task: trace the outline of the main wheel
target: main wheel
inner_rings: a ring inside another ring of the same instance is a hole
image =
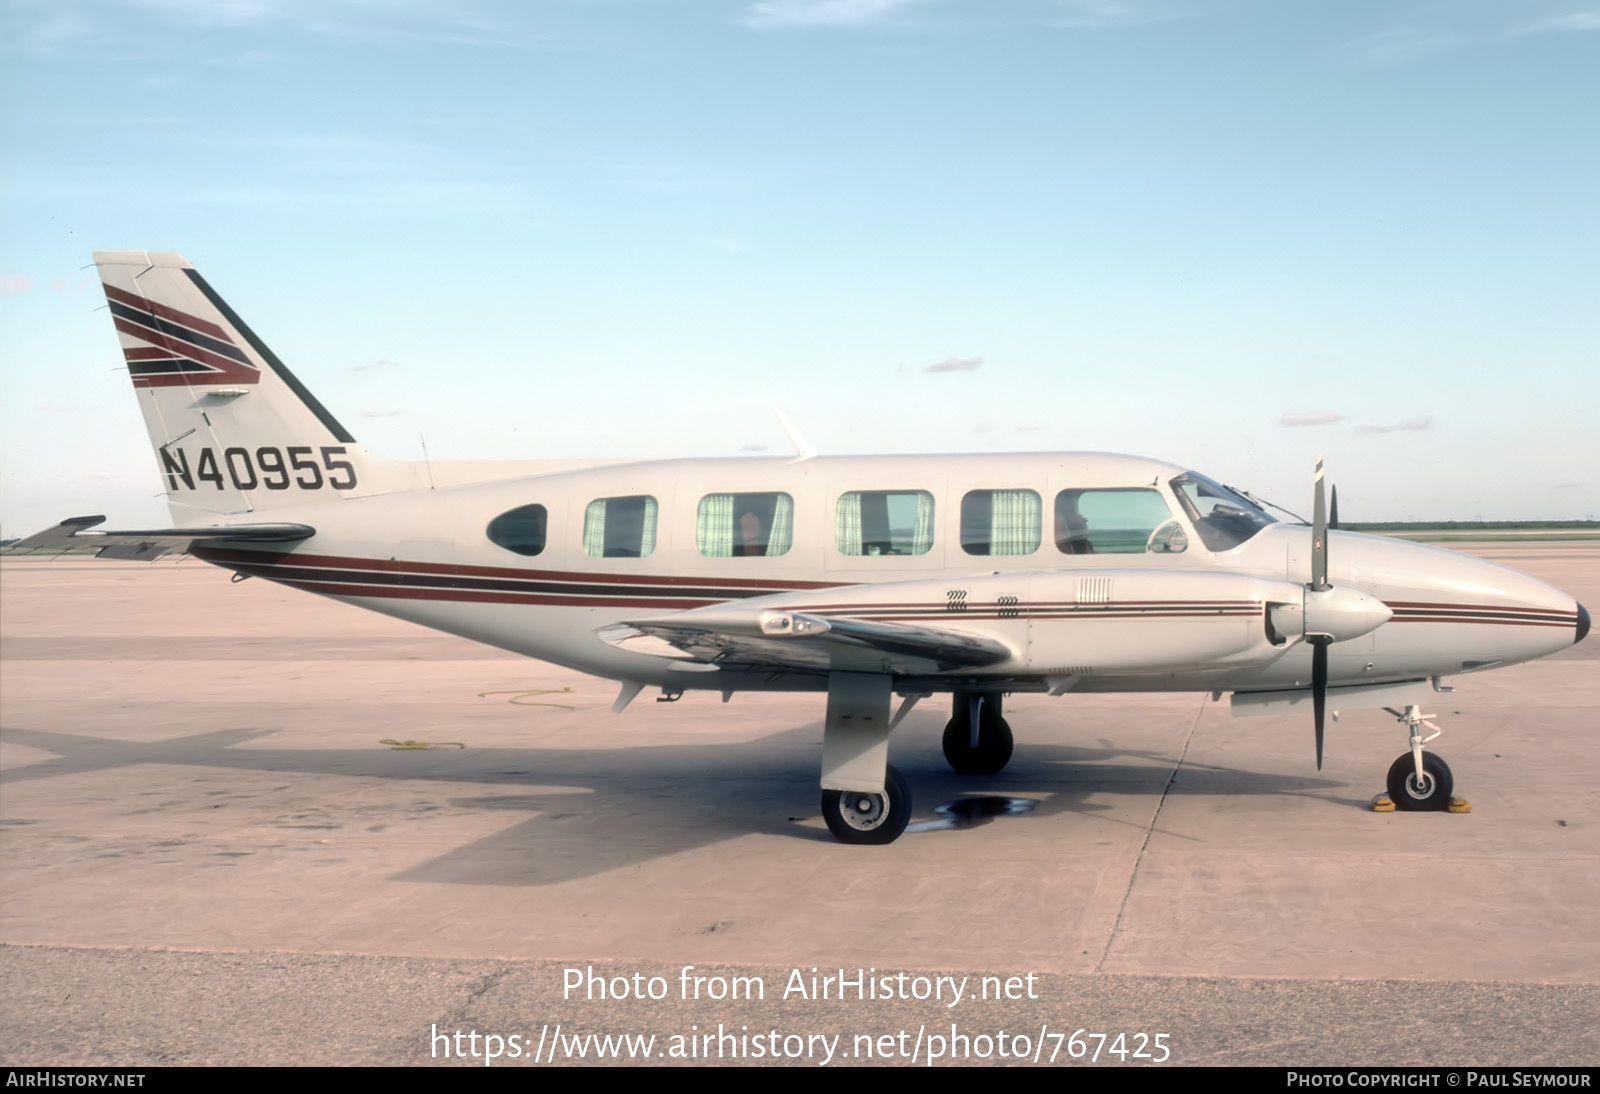
[[[1403,754],[1392,764],[1387,777],[1387,789],[1396,809],[1402,811],[1438,811],[1447,809],[1452,798],[1453,778],[1448,765],[1433,752],[1423,752],[1423,776],[1419,783],[1412,754],[1408,752]]]
[[[983,713],[979,720],[979,739],[977,748],[972,748],[969,716],[963,714],[953,718],[946,725],[942,740],[943,752],[950,765],[956,772],[966,775],[992,775],[1004,769],[1013,753],[1014,743],[1012,732],[1004,718]]]
[[[855,791],[823,790],[821,802],[822,813],[828,828],[839,841],[850,844],[889,844],[900,836],[908,824],[912,808],[912,800],[909,785],[895,767],[887,765],[885,775],[885,794],[877,794]]]

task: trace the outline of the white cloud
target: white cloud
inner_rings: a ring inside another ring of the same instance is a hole
[[[1371,35],[1357,44],[1357,52],[1365,61],[1381,64],[1401,64],[1413,61],[1460,43],[1460,38],[1455,35],[1413,28],[1398,28]]]
[[[1324,411],[1320,412],[1285,412],[1278,421],[1280,425],[1291,427],[1325,425],[1343,420],[1345,415],[1335,412]]]
[[[19,294],[30,290],[35,282],[29,275],[2,275],[0,279],[0,294],[7,295]]]
[[[1432,425],[1432,418],[1425,416],[1416,416],[1404,421],[1390,425],[1361,425],[1356,432],[1364,434],[1386,433],[1397,431],[1424,431],[1430,429]]]
[[[1583,10],[1550,17],[1532,23],[1520,29],[1525,33],[1600,32],[1600,10]]]
[[[166,21],[203,29],[256,31],[270,27],[285,27],[295,31],[372,42],[419,41],[482,46],[513,46],[521,44],[517,36],[494,20],[473,14],[480,5],[454,0],[121,0],[122,6],[142,10]]]
[[[969,371],[979,368],[985,359],[981,356],[966,358],[952,356],[941,361],[926,367],[925,372],[940,372]]]
[[[1170,9],[1122,0],[1059,0],[1063,15],[1049,21],[1054,25],[1074,29],[1105,29],[1144,25],[1169,21],[1181,17]]]
[[[748,7],[742,21],[746,26],[762,29],[801,27],[850,27],[884,23],[897,13],[923,2],[923,0],[759,0]]]
[[[349,366],[352,371],[366,371],[376,369],[383,369],[400,367],[397,363],[391,360],[385,358],[370,361]]]
[[[715,236],[701,236],[696,239],[702,245],[731,254],[744,253],[750,249],[743,241],[727,237]]]
[[[403,411],[396,409],[365,408],[359,412],[363,417],[374,418],[391,417],[401,415]]]

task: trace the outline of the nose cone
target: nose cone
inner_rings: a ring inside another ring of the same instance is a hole
[[[1590,617],[1585,607],[1580,602],[1577,606],[1577,621],[1574,645],[1583,640],[1590,631]]]

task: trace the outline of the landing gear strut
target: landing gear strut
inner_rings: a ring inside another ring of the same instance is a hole
[[[888,844],[904,833],[913,807],[909,784],[888,762],[889,709],[892,681],[888,675],[861,673],[835,672],[829,674],[827,714],[824,729],[821,780],[821,812],[831,833],[841,842],[852,844]]]
[[[1440,811],[1448,809],[1453,796],[1453,777],[1449,767],[1437,754],[1424,751],[1423,745],[1439,736],[1442,731],[1414,705],[1408,705],[1403,712],[1390,708],[1384,708],[1409,728],[1411,751],[1398,757],[1389,770],[1387,777],[1388,794],[1396,809],[1402,811]],[[1428,737],[1422,737],[1422,725],[1434,730]]]
[[[992,775],[1004,769],[1012,755],[1014,744],[1012,732],[1001,714],[1002,697],[999,693],[955,692],[953,700],[953,714],[944,731],[942,742],[944,754],[951,767],[958,773],[968,775]]]

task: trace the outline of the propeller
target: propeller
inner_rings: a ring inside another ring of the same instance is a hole
[[[1392,618],[1394,611],[1373,595],[1348,586],[1335,588],[1329,580],[1328,550],[1330,528],[1337,527],[1336,490],[1331,514],[1326,503],[1323,460],[1320,454],[1316,462],[1312,527],[1311,579],[1304,594],[1303,634],[1312,651],[1312,690],[1318,770],[1322,768],[1329,669],[1329,648],[1335,641],[1346,641],[1370,633]]]
[[[1319,454],[1315,467],[1313,520],[1312,524],[1313,542],[1310,589],[1314,593],[1324,592],[1330,588],[1327,578],[1328,572],[1327,534],[1329,523],[1325,495],[1323,457]],[[1315,728],[1315,743],[1318,771],[1322,769],[1324,744],[1326,696],[1328,672],[1328,651],[1333,639],[1329,634],[1307,634],[1307,640],[1312,646],[1312,686]]]

